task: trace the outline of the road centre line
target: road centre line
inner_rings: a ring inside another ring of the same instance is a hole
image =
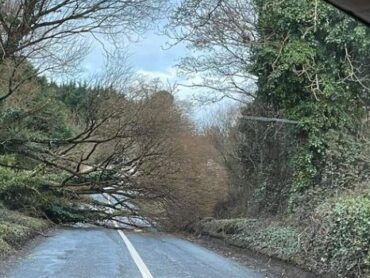
[[[132,258],[141,274],[143,278],[154,278],[145,264],[141,257],[133,245],[124,233],[123,231],[118,229],[117,231],[120,236],[122,239]],[[112,198],[108,195],[103,194],[110,204],[112,204],[111,199]],[[119,226],[116,221],[113,220],[113,223],[114,227],[119,228]],[[110,212],[114,211],[112,210],[114,209],[110,208]]]

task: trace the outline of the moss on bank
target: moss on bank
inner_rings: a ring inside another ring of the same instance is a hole
[[[26,216],[18,212],[8,210],[0,207],[0,259],[2,259],[9,255],[13,254],[28,240],[32,238],[50,226],[50,223],[44,220]]]

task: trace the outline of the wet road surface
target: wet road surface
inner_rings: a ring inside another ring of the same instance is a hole
[[[14,278],[111,278],[125,277],[130,278],[142,277],[149,278],[153,277],[184,278],[191,277],[230,278],[234,277],[259,278],[264,276],[204,248],[185,240],[179,239],[175,237],[158,233],[149,234],[145,233],[125,233],[123,236],[116,231],[100,228],[91,228],[89,229],[63,229],[58,231],[52,236],[47,238],[36,246],[27,251],[17,262],[11,265],[11,269],[0,275],[1,277]],[[128,240],[124,241],[125,235]],[[144,267],[148,272],[143,271]]]

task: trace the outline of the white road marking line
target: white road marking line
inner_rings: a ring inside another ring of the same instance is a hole
[[[118,230],[118,232],[121,237],[126,245],[127,249],[128,249],[130,254],[137,266],[143,278],[153,278],[153,277],[149,270],[143,261],[141,257],[132,244],[124,233],[120,230]]]
[[[118,233],[123,240],[131,256],[135,263],[143,278],[154,278],[145,264],[141,257],[133,245],[127,237],[122,230],[117,230]],[[112,198],[108,195],[109,196],[104,196],[108,201],[111,205],[112,204],[111,199]],[[113,219],[113,225],[117,228],[119,228],[118,224]],[[114,209],[110,209],[111,212]]]

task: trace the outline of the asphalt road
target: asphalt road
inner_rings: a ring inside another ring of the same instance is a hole
[[[169,235],[140,233],[118,233],[117,231],[100,228],[92,228],[90,229],[61,229],[29,250],[6,271],[0,277],[19,278],[112,278],[118,277],[139,278],[163,277],[174,278],[200,277],[221,278],[244,277],[259,278],[264,276],[193,243]]]

